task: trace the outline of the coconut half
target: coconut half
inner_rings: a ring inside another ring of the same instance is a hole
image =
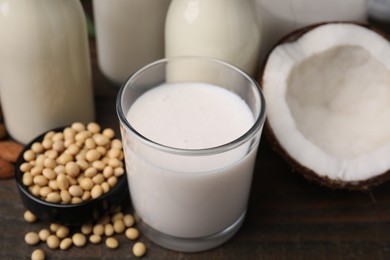
[[[367,189],[390,178],[390,42],[379,33],[363,25],[348,23],[327,23],[306,28],[287,37],[270,52],[260,80],[267,103],[267,116],[266,129],[269,139],[294,168],[309,178],[327,186],[338,188]]]

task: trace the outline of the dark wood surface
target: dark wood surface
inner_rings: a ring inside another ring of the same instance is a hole
[[[297,172],[292,172],[286,162],[270,148],[267,140],[263,138],[257,158],[247,216],[243,227],[229,242],[215,249],[199,253],[179,253],[164,249],[152,243],[145,237],[139,238],[148,246],[148,254],[142,259],[325,259],[390,259],[390,183],[385,183],[368,192],[331,190],[306,181]],[[50,224],[42,221],[32,224],[26,223],[23,219],[24,208],[17,192],[14,179],[0,180],[0,259],[28,259],[35,248],[42,248],[50,259],[134,259],[131,250],[132,243],[123,236],[117,236],[121,244],[117,250],[108,249],[104,244],[96,245],[89,244],[83,248],[72,248],[66,251],[48,249],[47,245],[29,246],[24,242],[24,235],[30,231],[37,231]],[[91,38],[91,53],[97,117],[97,122],[106,127],[113,127],[119,134],[118,121],[115,111],[115,99],[119,89],[112,84],[102,75],[97,66],[95,41]],[[89,1],[84,1],[88,12],[90,7]]]

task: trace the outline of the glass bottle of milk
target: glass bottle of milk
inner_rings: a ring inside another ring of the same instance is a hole
[[[75,121],[88,122],[94,120],[94,104],[91,74],[91,68],[85,16],[79,0],[54,1],[50,0],[0,0],[0,99],[6,126],[11,136],[16,140],[22,143],[26,143],[43,132],[53,128],[66,125]]]
[[[164,27],[167,10],[171,0],[93,0],[94,18],[96,33],[97,55],[99,68],[105,76],[115,84],[119,86],[134,72],[149,63],[164,57]]]
[[[257,23],[251,0],[172,0],[171,4],[168,10],[165,27],[165,57],[182,56],[206,56],[219,59],[237,66],[254,77],[257,69],[261,35]]]

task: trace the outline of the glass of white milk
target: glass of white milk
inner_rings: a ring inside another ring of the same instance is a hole
[[[141,230],[146,236],[159,245],[176,251],[189,252],[201,251],[213,248],[227,241],[237,232],[244,221],[258,146],[265,118],[265,101],[258,84],[244,72],[232,65],[212,58],[192,57],[178,57],[156,61],[142,68],[133,74],[125,83],[119,92],[117,100],[117,113],[120,120],[126,167],[133,210]]]

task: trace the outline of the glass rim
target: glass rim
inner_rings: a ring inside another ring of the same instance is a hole
[[[214,58],[206,57],[184,56],[179,57],[165,58],[154,61],[142,67],[129,76],[122,85],[117,95],[116,102],[116,111],[121,124],[125,125],[134,135],[138,140],[152,148],[174,154],[177,154],[187,156],[191,156],[221,153],[239,146],[255,136],[264,124],[266,115],[266,108],[265,99],[261,89],[257,81],[252,78],[245,72],[239,68],[227,62]],[[178,60],[200,60],[225,66],[237,72],[245,78],[249,82],[254,85],[255,89],[260,101],[260,110],[254,121],[253,125],[247,131],[237,138],[231,141],[221,145],[206,148],[194,149],[179,148],[161,144],[146,137],[133,128],[129,121],[127,120],[126,115],[122,108],[123,94],[128,85],[140,74],[155,66],[160,64],[172,62]]]

